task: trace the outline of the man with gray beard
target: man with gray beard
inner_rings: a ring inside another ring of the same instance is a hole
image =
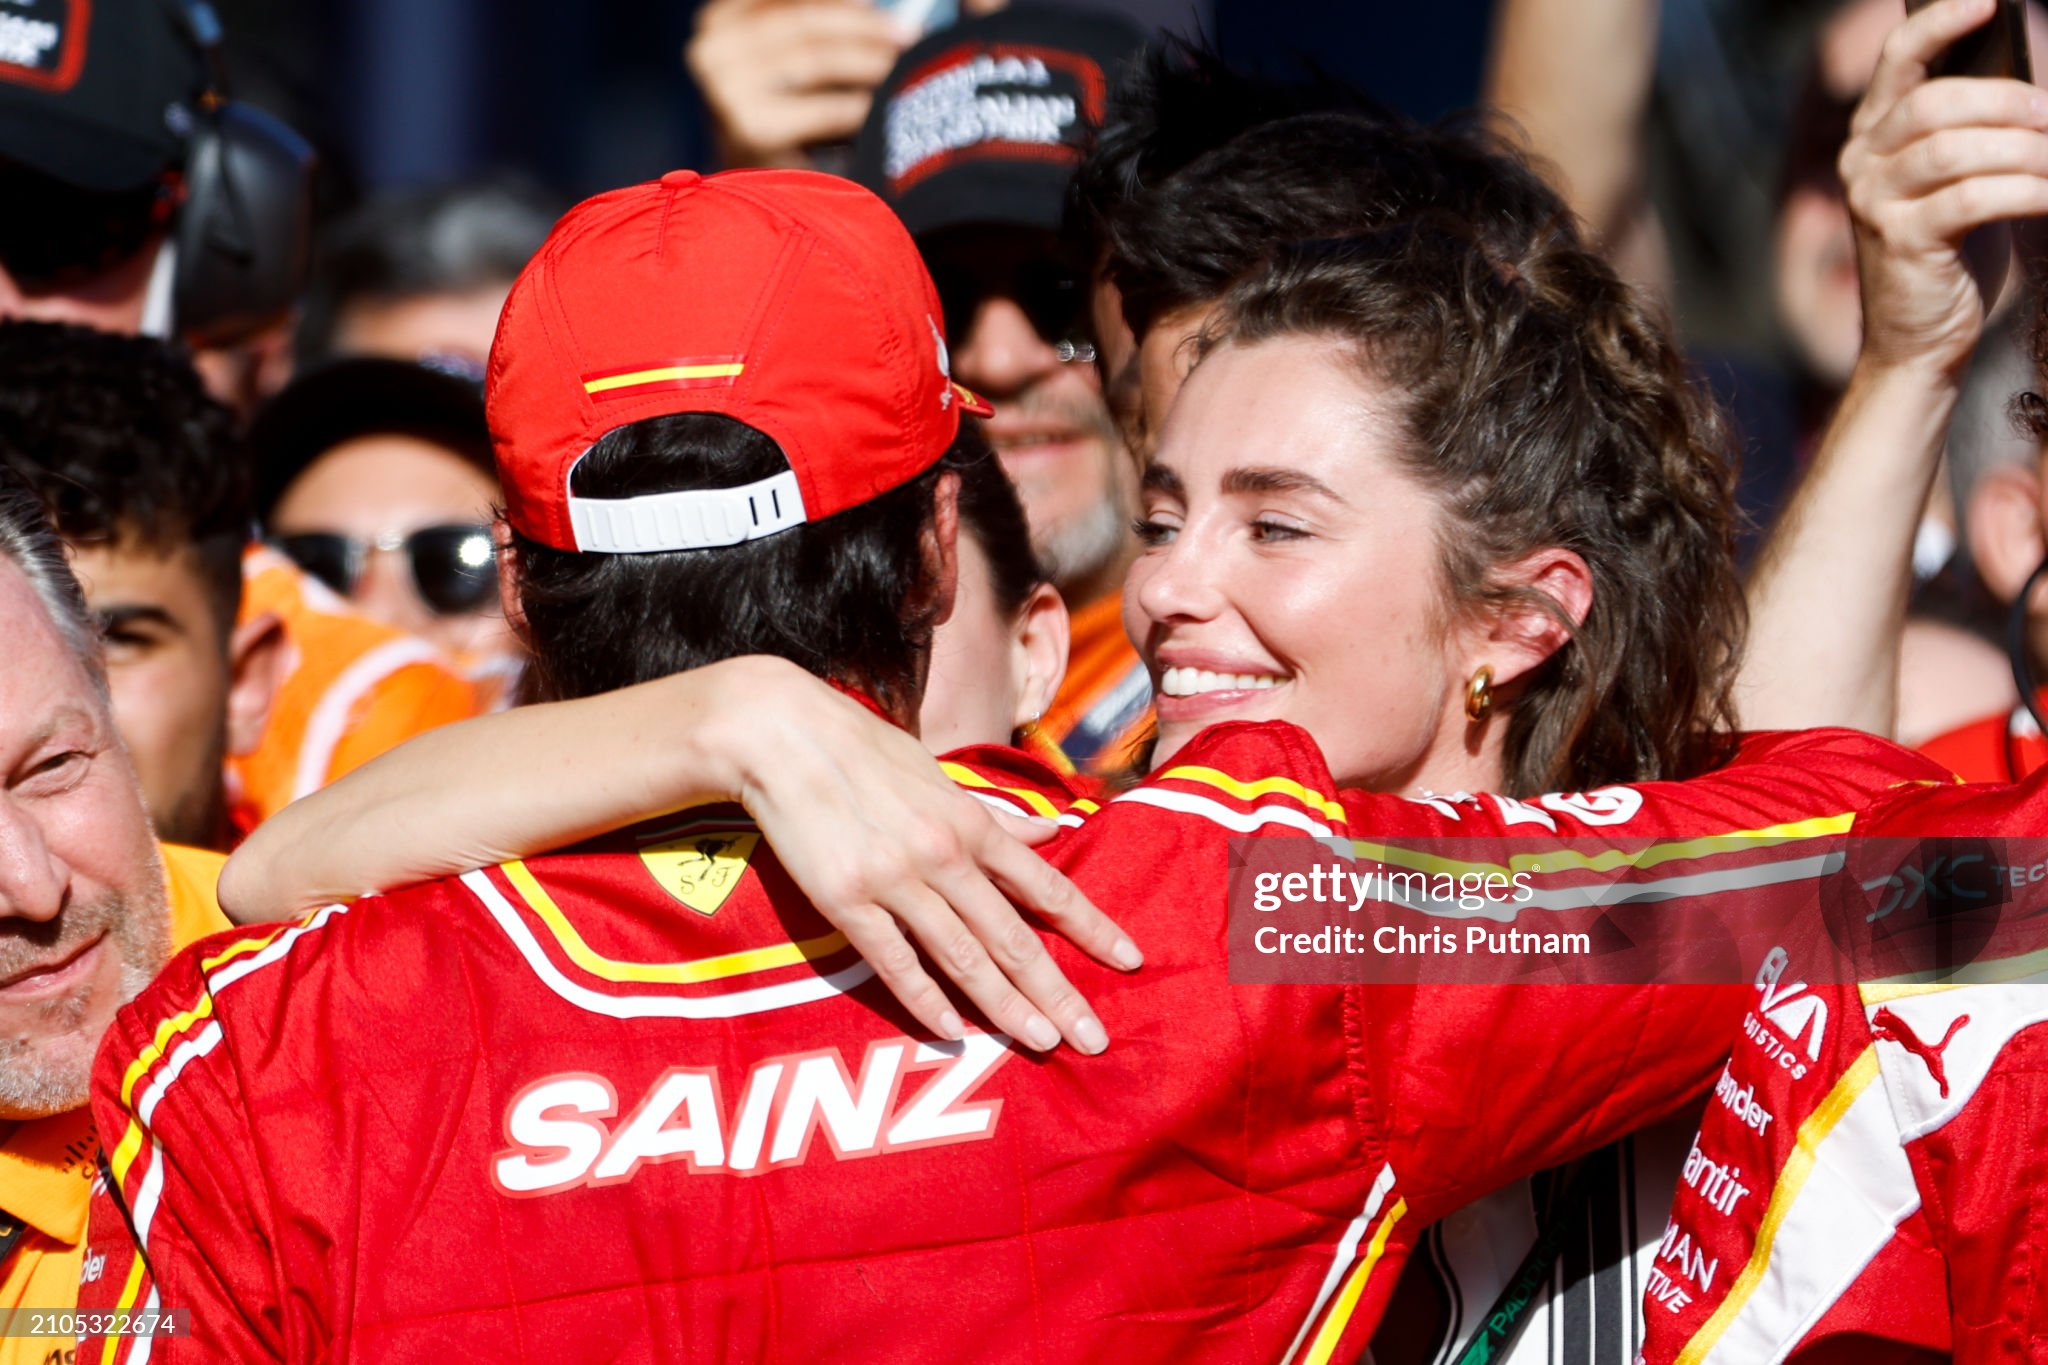
[[[0,674],[0,1310],[68,1310],[76,1304],[80,1281],[96,1273],[81,1253],[99,1146],[85,1102],[94,1053],[116,1009],[146,986],[177,946],[228,926],[212,896],[221,857],[155,842],[132,763],[114,727],[99,635],[37,496],[10,471],[0,470],[0,634],[9,654]],[[23,1336],[0,1336],[0,1365],[44,1359],[52,1343]]]
[[[1115,16],[1032,5],[967,20],[932,35],[905,53],[880,89],[856,147],[854,176],[884,199],[911,230],[940,293],[953,374],[995,405],[984,429],[1021,497],[1037,552],[1070,607],[1071,638],[1066,679],[1036,728],[1085,770],[1101,775],[1127,769],[1150,725],[1150,680],[1124,634],[1119,605],[1123,578],[1139,547],[1131,531],[1138,467],[1120,438],[1102,393],[1089,326],[1087,271],[1067,259],[1059,237],[1068,186],[1085,138],[1101,120],[1106,90],[1143,35]]]

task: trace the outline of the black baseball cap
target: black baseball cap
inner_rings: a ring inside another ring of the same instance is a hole
[[[1144,45],[1145,33],[1116,14],[1036,4],[1018,4],[990,15],[971,18],[927,36],[903,54],[881,86],[855,145],[853,177],[889,203],[915,237],[963,224],[989,224],[1058,230],[1063,220],[1067,187],[1088,138],[1101,121],[1107,94],[1120,69]]]
[[[209,83],[205,60],[175,0],[8,0],[0,9],[0,161],[16,162],[73,188],[96,193],[113,193],[143,187],[181,160],[192,107]]]
[[[294,481],[327,451],[362,436],[410,435],[448,450],[497,478],[481,385],[461,375],[395,358],[357,357],[336,361],[294,379],[256,414],[248,436],[256,466],[258,516],[264,522]]]

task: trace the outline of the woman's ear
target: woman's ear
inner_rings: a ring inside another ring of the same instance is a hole
[[[2027,578],[2048,554],[2048,536],[2044,536],[2041,478],[2032,467],[2006,466],[1982,474],[1971,493],[1964,516],[1970,556],[1984,583],[2001,602],[2010,602],[2018,595]]]
[[[1013,729],[1021,729],[1042,716],[1052,703],[1066,672],[1070,640],[1070,620],[1063,598],[1050,583],[1039,583],[1020,608],[1013,623],[1011,657],[1016,682],[1017,714],[1013,719]]]
[[[1534,552],[1496,572],[1496,583],[1538,595],[1554,606],[1554,612],[1535,601],[1515,600],[1498,609],[1480,646],[1483,656],[1472,661],[1475,669],[1482,665],[1493,668],[1493,686],[1500,687],[1537,669],[1567,643],[1590,611],[1593,595],[1592,571],[1577,553],[1559,546]]]

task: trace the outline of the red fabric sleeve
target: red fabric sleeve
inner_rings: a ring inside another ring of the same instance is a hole
[[[106,1254],[105,1272],[81,1289],[83,1311],[153,1315],[176,1311],[187,1334],[154,1338],[149,1359],[166,1361],[281,1360],[285,1354],[282,1318],[283,1290],[273,1268],[270,1203],[244,1111],[234,1064],[203,965],[233,948],[263,941],[239,930],[202,941],[178,956],[149,990],[119,1013],[98,1054],[91,1102],[106,1157],[88,1225],[88,1255]],[[80,1360],[129,1360],[139,1338],[83,1339]]]
[[[1511,1180],[1566,1162],[1669,1114],[1703,1092],[1722,1068],[1753,992],[1747,985],[1564,984],[1512,986],[1370,986],[1360,988],[1361,1058],[1386,1126],[1390,1157],[1410,1204],[1427,1219],[1439,1217]],[[1747,737],[1726,766],[1688,781],[1616,785],[1586,792],[1515,798],[1458,793],[1423,799],[1345,792],[1344,811],[1352,838],[1420,840],[1467,838],[1547,842],[1591,856],[1610,848],[1640,850],[1653,841],[1711,839],[1771,829],[1808,829],[1834,837],[1862,827],[1862,810],[1898,791],[1924,792],[1944,774],[1915,754],[1859,733],[1839,730]],[[1662,874],[1620,863],[1610,873],[1616,886]],[[1810,898],[1810,887],[1784,893]]]
[[[2017,785],[1957,785],[1899,790],[1876,803],[1858,827],[1858,833],[1875,838],[1973,837],[2007,836],[2021,838],[2048,837],[2048,769],[2042,769]]]

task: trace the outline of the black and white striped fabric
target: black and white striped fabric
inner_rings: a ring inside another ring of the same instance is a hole
[[[1576,1169],[1553,1170],[1503,1188],[1427,1229],[1411,1258],[1372,1344],[1371,1365],[1451,1365],[1481,1329],[1549,1218],[1567,1219],[1560,1251],[1508,1352],[1493,1358],[1504,1365],[1631,1365],[1642,1342],[1643,1287],[1665,1229],[1677,1180],[1699,1124],[1699,1108],[1693,1108],[1585,1157]]]

